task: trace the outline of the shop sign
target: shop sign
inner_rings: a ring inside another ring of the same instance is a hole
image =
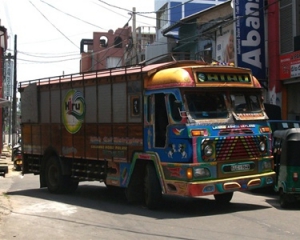
[[[234,0],[234,18],[236,19],[235,24],[236,50],[236,54],[237,66],[241,67],[250,68],[252,71],[253,75],[259,79],[266,79],[265,64],[265,55],[264,16],[264,1],[260,0]]]
[[[287,79],[298,77],[300,76],[300,51],[295,51],[297,52],[294,52],[286,54],[280,56],[280,80]]]

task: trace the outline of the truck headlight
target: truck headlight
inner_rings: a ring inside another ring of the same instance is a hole
[[[204,155],[208,157],[210,157],[213,153],[213,149],[212,145],[209,144],[205,146],[204,149]]]
[[[261,141],[259,145],[259,148],[261,152],[265,152],[266,148],[266,145],[264,141]]]
[[[194,171],[194,177],[210,177],[210,171],[206,168],[195,168]]]

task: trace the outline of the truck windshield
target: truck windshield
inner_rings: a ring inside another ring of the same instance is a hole
[[[251,93],[233,93],[235,94],[231,94],[231,101],[234,107],[234,111],[237,113],[257,113],[262,111],[261,105],[260,96],[259,94]]]
[[[188,110],[190,114],[193,119],[206,119],[223,118],[227,118],[228,116],[228,111],[225,102],[225,93],[207,92],[196,92],[198,93],[192,92],[187,92],[186,91],[185,96],[187,102]]]
[[[217,91],[219,92],[206,91],[208,92],[194,92],[185,92],[185,97],[189,114],[195,120],[205,119],[228,118],[229,116],[229,112],[232,111],[239,115],[254,116],[263,114],[261,95],[257,92],[230,92],[232,93]]]

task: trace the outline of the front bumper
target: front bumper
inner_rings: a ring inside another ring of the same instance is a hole
[[[172,195],[176,195],[193,197],[218,194],[229,192],[238,191],[243,191],[270,186],[274,185],[275,172],[269,172],[267,173],[259,174],[247,176],[243,176],[223,179],[213,180],[209,180],[194,182],[186,182],[170,181],[166,182],[165,189],[165,194]]]

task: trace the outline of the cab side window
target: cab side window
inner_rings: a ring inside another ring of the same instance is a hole
[[[173,94],[170,94],[169,97],[169,101],[171,113],[172,118],[176,121],[181,121],[180,110],[181,110],[178,106],[178,104],[176,104],[176,100],[177,100]]]
[[[160,94],[155,94],[155,147],[164,147],[166,143],[166,129],[168,124],[168,120],[165,101],[165,95],[162,93],[158,93]]]

